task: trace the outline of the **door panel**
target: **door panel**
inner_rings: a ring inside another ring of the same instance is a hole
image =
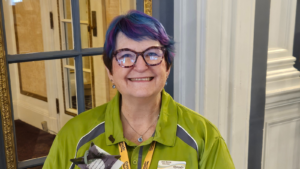
[[[293,119],[281,120],[277,122],[270,123],[266,123],[265,130],[266,130],[265,143],[265,149],[264,151],[266,159],[265,160],[265,168],[269,168],[271,169],[276,168],[280,168],[295,169],[299,168],[300,149],[299,145],[300,139],[300,134],[299,130],[300,126],[300,118]]]

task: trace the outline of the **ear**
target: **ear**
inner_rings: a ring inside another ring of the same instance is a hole
[[[113,81],[113,75],[112,75],[107,67],[105,67],[107,72],[108,78]]]
[[[166,70],[166,73],[168,79],[170,73],[171,67],[170,65],[169,69]]]

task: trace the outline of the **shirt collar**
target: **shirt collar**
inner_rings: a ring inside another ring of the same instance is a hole
[[[170,95],[163,90],[162,93],[162,97],[160,115],[158,122],[156,126],[155,134],[153,140],[158,142],[167,146],[173,146],[175,145],[177,125],[177,107],[175,102]],[[115,97],[108,103],[105,116],[105,130],[106,144],[111,145],[116,144],[125,140],[123,136],[123,130],[122,123],[120,118],[119,105],[120,94],[118,92]]]

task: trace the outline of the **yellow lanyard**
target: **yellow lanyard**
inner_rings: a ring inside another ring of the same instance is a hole
[[[127,151],[125,142],[120,142],[119,145],[119,152],[121,156],[121,161],[125,163],[122,166],[123,169],[131,169],[128,156],[128,152]],[[156,142],[154,140],[151,145],[146,156],[144,163],[142,167],[142,169],[149,169],[154,151]]]

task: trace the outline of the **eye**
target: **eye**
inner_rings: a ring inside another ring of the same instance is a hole
[[[157,58],[161,57],[163,54],[162,50],[157,48],[151,48],[153,49],[148,49],[150,50],[146,51],[144,55],[145,55],[145,58],[149,58],[151,60],[157,60]]]
[[[158,56],[158,54],[154,52],[150,52],[146,54],[148,55],[146,56],[151,56],[149,57],[154,56]]]
[[[124,54],[120,57],[122,58],[125,58],[132,57],[132,54],[126,53],[128,54]]]
[[[124,59],[131,58],[135,58],[135,54],[129,51],[121,51],[123,52],[119,52],[117,55],[117,59]]]
[[[159,58],[156,56],[150,56],[149,59],[152,60],[157,60]]]
[[[150,52],[146,53],[145,59],[146,58],[148,60],[157,60],[159,56],[156,52]]]

